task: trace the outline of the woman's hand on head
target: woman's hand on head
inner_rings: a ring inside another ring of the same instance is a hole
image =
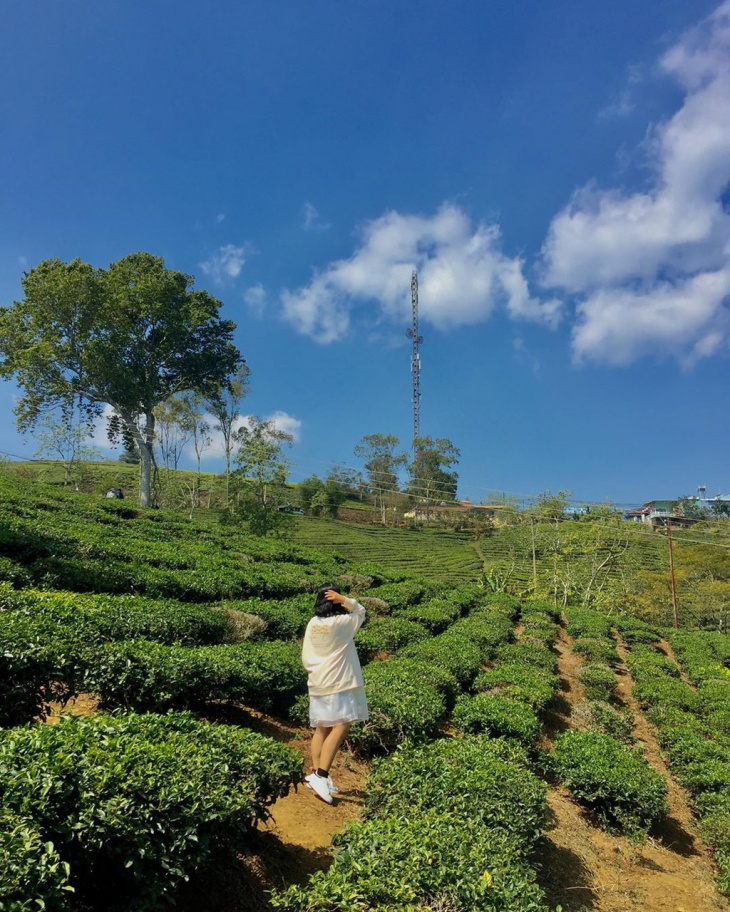
[[[346,597],[332,589],[329,589],[325,594],[325,598],[327,601],[336,603],[342,605],[346,602]]]

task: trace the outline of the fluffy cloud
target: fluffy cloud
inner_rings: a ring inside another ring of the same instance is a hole
[[[282,294],[283,316],[300,331],[323,343],[330,343],[342,337],[349,330],[351,310],[360,305],[371,305],[379,319],[395,322],[407,321],[410,315],[410,285],[412,269],[419,272],[419,312],[422,319],[443,330],[477,323],[486,320],[498,304],[504,304],[511,317],[535,320],[554,327],[560,318],[560,304],[555,299],[544,303],[530,295],[521,259],[505,257],[500,248],[498,226],[482,224],[473,226],[468,216],[455,205],[445,204],[432,216],[407,215],[391,212],[365,224],[361,231],[360,244],[350,258],[333,262],[316,274],[308,285],[295,291],[285,290]]]
[[[300,438],[302,425],[302,421],[281,410],[277,410],[263,420],[272,421],[277,429],[291,434],[296,443]],[[203,460],[219,459],[225,455],[224,441],[222,435],[219,431],[211,430],[211,445],[203,454]],[[247,424],[249,416],[245,415],[240,417],[234,424],[234,431]],[[206,414],[205,419],[212,429],[217,421],[211,414]]]
[[[670,354],[687,363],[712,354],[728,342],[726,300],[730,286],[730,221],[725,198],[730,177],[730,2],[725,2],[706,20],[682,38],[661,60],[661,69],[681,84],[685,94],[681,107],[671,119],[652,130],[645,144],[652,175],[649,188],[631,194],[615,189],[582,188],[551,224],[543,250],[544,284],[581,295],[573,337],[574,357],[622,365],[646,354]]]
[[[206,260],[200,264],[201,269],[217,283],[221,284],[228,280],[233,280],[239,276],[245,263],[247,251],[246,247],[238,247],[232,244],[228,244],[221,247]]]

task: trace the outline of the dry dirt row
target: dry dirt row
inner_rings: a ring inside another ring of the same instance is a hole
[[[550,901],[561,906],[567,912],[728,912],[730,906],[714,888],[714,868],[709,851],[700,838],[694,823],[687,796],[670,775],[653,732],[632,696],[633,682],[625,667],[619,669],[619,693],[621,701],[634,713],[636,724],[633,733],[649,762],[667,779],[669,814],[664,824],[642,844],[625,837],[610,835],[601,830],[587,811],[581,809],[562,788],[550,788],[549,800],[555,826],[547,835],[547,850],[543,858],[543,883]],[[576,674],[582,662],[572,650],[572,640],[562,627],[556,645],[562,690],[548,722],[548,734],[552,736],[571,726],[571,709],[586,698]]]

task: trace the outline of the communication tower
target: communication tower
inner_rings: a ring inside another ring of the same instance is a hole
[[[419,335],[418,300],[418,280],[417,271],[413,269],[411,284],[412,326],[406,330],[406,336],[412,340],[412,354],[411,363],[412,385],[413,421],[413,442],[420,436],[420,374],[421,365],[419,347],[424,338]]]

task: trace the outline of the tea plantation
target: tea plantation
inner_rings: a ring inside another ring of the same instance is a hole
[[[369,618],[355,640],[362,660],[371,718],[352,728],[350,747],[372,763],[363,816],[335,836],[332,863],[309,880],[272,893],[270,907],[300,912],[429,912],[547,912],[551,908],[540,885],[541,853],[548,820],[548,782],[561,783],[610,830],[639,837],[663,820],[667,784],[633,745],[614,703],[615,621],[590,611],[569,610],[568,630],[585,662],[580,673],[596,707],[588,731],[568,730],[547,754],[545,723],[561,686],[553,647],[563,619],[552,605],[489,592],[476,581],[467,549],[434,536],[390,530],[400,541],[390,552],[381,531],[340,554],[322,527],[307,545],[252,536],[236,526],[191,521],[175,513],[149,511],[8,476],[0,480],[0,912],[150,910],[172,905],[181,884],[222,846],[245,847],[275,801],[303,781],[301,753],[240,726],[204,721],[210,702],[230,701],[305,725],[306,681],[300,662],[300,643],[317,586],[332,581],[364,602]],[[655,647],[658,631],[623,618],[619,633],[628,646],[637,695],[659,728],[672,768],[693,796],[728,889],[730,797],[727,696],[730,656],[721,635],[683,634],[672,641],[691,683]],[[94,694],[100,711],[47,724],[51,703],[64,704],[78,694]],[[411,572],[421,561],[431,572]]]

